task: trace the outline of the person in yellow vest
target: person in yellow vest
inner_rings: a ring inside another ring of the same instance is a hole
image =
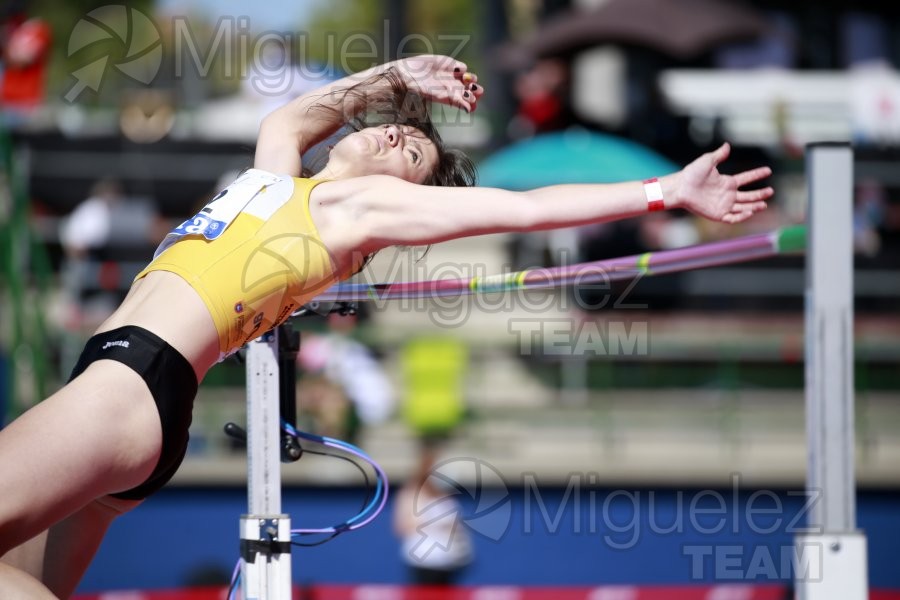
[[[404,386],[401,413],[403,420],[417,437],[427,440],[432,439],[439,440],[450,436],[466,415],[465,383],[467,363],[469,359],[466,345],[457,338],[448,337],[424,337],[413,340],[406,344],[401,353],[401,365]]]
[[[401,360],[404,387],[401,414],[404,421],[417,437],[425,439],[445,438],[452,434],[463,419],[467,409],[464,390],[468,355],[467,348],[463,342],[453,337],[424,337],[408,342],[402,351]]]

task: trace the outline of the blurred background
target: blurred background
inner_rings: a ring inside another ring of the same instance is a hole
[[[497,235],[381,253],[357,279],[367,282],[475,276],[588,261],[708,242],[805,222],[805,145],[819,141],[851,141],[854,147],[855,323],[858,522],[869,538],[869,582],[876,590],[900,590],[900,376],[900,76],[900,7],[871,0],[753,0],[318,0],[234,5],[206,0],[141,0],[118,5],[86,0],[6,0],[0,15],[0,417],[6,422],[61,386],[89,334],[116,306],[163,236],[252,163],[256,131],[265,113],[318,85],[387,60],[422,52],[451,54],[465,61],[487,90],[474,116],[435,107],[435,118],[448,144],[466,150],[479,164],[481,184],[519,190],[566,182],[604,182],[664,175],[727,140],[734,146],[726,172],[771,164],[776,195],[768,211],[737,227],[714,225],[673,211],[607,225],[528,235]],[[381,463],[395,484],[425,488],[423,474],[444,463],[461,483],[457,546],[453,583],[470,586],[618,586],[641,598],[639,586],[757,585],[730,599],[790,595],[791,568],[780,562],[792,542],[791,517],[802,523],[805,468],[803,329],[804,259],[798,255],[632,281],[605,288],[364,305],[357,316],[312,317],[294,323],[303,338],[298,360],[298,420],[302,428],[355,442]],[[188,458],[170,487],[115,524],[82,586],[84,593],[222,583],[237,558],[237,518],[245,510],[246,452],[221,432],[225,422],[244,423],[245,372],[237,359],[217,365],[200,387]],[[312,593],[322,585],[410,584],[403,529],[400,502],[367,529],[294,554],[295,581]],[[299,526],[329,524],[353,514],[364,493],[358,471],[307,455],[284,469],[285,509]],[[702,498],[721,495],[731,526],[718,530],[687,522]],[[762,493],[772,509],[766,527],[751,527],[745,516]],[[739,567],[720,570],[715,549],[736,547]],[[501,499],[485,507],[482,487]],[[700,563],[689,548],[710,548]]]

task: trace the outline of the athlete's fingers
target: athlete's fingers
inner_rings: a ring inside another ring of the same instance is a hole
[[[476,99],[474,93],[467,90],[456,90],[451,97],[451,104],[467,112],[472,112]]]
[[[765,166],[735,174],[734,179],[739,187],[762,179],[771,175],[772,171],[770,167]]]
[[[736,200],[743,203],[750,202],[755,202],[771,198],[774,194],[774,189],[771,187],[766,187],[755,190],[739,191],[736,194]]]
[[[744,221],[750,218],[754,213],[751,211],[743,211],[736,213],[728,213],[722,217],[722,221],[726,223],[733,224],[739,223]]]
[[[767,209],[767,203],[763,201],[751,203],[737,203],[732,206],[731,211],[732,213],[755,212],[761,211]]]
[[[729,157],[731,148],[729,143],[725,142],[718,148],[712,152],[712,156],[714,164],[718,165]]]

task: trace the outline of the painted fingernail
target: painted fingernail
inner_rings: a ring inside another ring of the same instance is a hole
[[[455,67],[454,70],[454,72],[460,72],[460,68],[459,67]]]
[[[472,92],[477,90],[477,84],[472,84],[470,88]]]
[[[463,76],[463,80],[465,81],[469,81],[473,78],[472,77],[471,73],[465,73]]]
[[[463,93],[463,97],[466,98],[468,98],[470,95],[468,91],[467,91]]]

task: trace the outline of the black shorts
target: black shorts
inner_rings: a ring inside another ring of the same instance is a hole
[[[157,406],[162,430],[162,446],[158,464],[147,480],[137,487],[111,495],[115,498],[141,500],[162,488],[172,477],[182,462],[187,448],[193,403],[199,386],[192,366],[181,354],[158,336],[142,328],[134,326],[127,326],[94,335],[87,343],[68,381],[83,373],[92,362],[104,359],[114,360],[128,366],[143,378]]]

